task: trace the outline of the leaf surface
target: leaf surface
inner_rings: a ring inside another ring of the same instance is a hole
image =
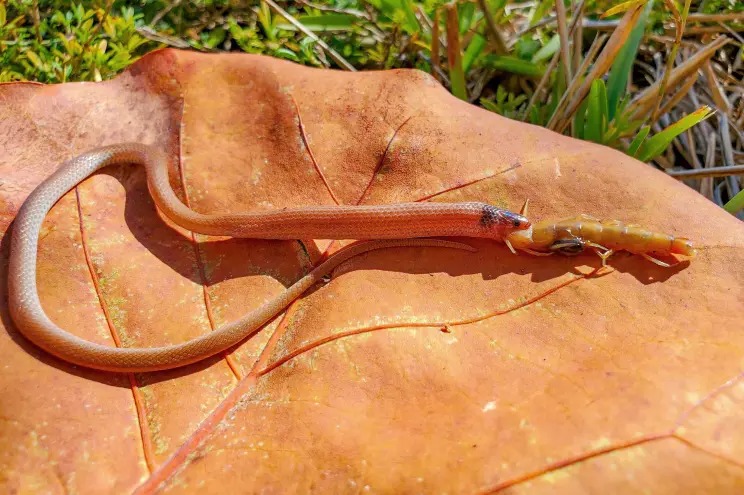
[[[744,486],[744,444],[739,440],[744,424],[744,335],[741,331],[744,229],[738,220],[673,179],[619,152],[504,118],[456,99],[428,76],[416,71],[352,73],[318,70],[253,55],[206,55],[167,50],[151,53],[111,82],[49,86],[17,83],[0,86],[0,233],[0,300],[7,301],[7,260],[12,220],[28,193],[66,159],[103,144],[141,140],[169,151],[172,184],[193,209],[207,213],[281,208],[295,205],[477,200],[515,209],[528,197],[533,220],[592,214],[694,239],[700,250],[697,259],[666,270],[639,257],[622,254],[612,258],[610,274],[586,277],[599,262],[596,256],[538,258],[512,254],[499,242],[468,240],[479,252],[421,248],[390,249],[357,257],[228,355],[170,372],[127,375],[101,373],[67,365],[30,345],[16,330],[3,303],[0,337],[0,491],[14,493],[226,493],[266,491],[331,493],[630,492],[740,492]],[[164,220],[149,197],[142,168],[117,165],[85,181],[55,206],[45,221],[39,248],[38,280],[42,303],[55,323],[87,339],[109,345],[150,346],[180,342],[211,331],[265,302],[317,264],[330,244],[326,240],[266,241],[196,236]]]

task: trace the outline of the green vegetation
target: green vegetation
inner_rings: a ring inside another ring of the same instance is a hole
[[[739,176],[724,172],[744,159],[744,63],[742,45],[744,30],[744,3],[734,0],[683,1],[665,0],[632,0],[620,3],[600,0],[537,1],[518,3],[496,0],[445,2],[441,0],[331,0],[279,2],[275,0],[115,1],[8,0],[0,5],[0,82],[30,80],[48,83],[111,78],[148,51],[165,45],[207,51],[239,51],[264,54],[308,65],[354,70],[412,67],[431,73],[456,96],[513,119],[523,120],[575,137],[607,145],[659,166],[735,214],[744,204]],[[685,174],[699,168],[690,180]]]
[[[4,5],[0,3],[0,82],[19,80],[31,80],[48,83],[87,80],[101,80],[114,76],[147,51],[158,46],[137,34],[137,24],[142,21],[142,14],[135,14],[134,8],[121,8],[116,15],[110,15],[101,7],[76,5],[66,2],[38,2],[31,0],[11,0]],[[37,3],[45,6],[44,11],[37,8]]]

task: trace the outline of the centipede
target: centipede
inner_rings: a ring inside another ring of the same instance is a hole
[[[617,220],[599,219],[587,214],[581,214],[576,216],[556,221],[549,220],[534,222],[528,229],[514,232],[507,236],[504,241],[509,249],[515,254],[520,251],[539,256],[549,256],[555,254],[570,256],[578,255],[588,250],[594,251],[601,259],[603,268],[611,256],[621,250],[638,255],[662,267],[669,268],[679,263],[670,264],[657,258],[679,255],[691,258],[695,256],[697,251],[690,239],[653,231],[634,224],[627,224]],[[520,214],[526,215],[529,201],[525,201]]]

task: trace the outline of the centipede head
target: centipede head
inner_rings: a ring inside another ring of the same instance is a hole
[[[671,253],[685,255],[683,256],[694,257],[696,254],[696,250],[693,244],[688,238],[675,238],[672,242]]]

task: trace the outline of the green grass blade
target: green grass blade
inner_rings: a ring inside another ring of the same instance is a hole
[[[726,211],[732,214],[736,214],[737,213],[744,208],[744,189],[738,193],[726,203],[723,207]]]
[[[295,61],[293,62],[299,62],[299,59],[295,53],[287,48],[281,47],[274,51],[273,55],[279,58]]]
[[[465,76],[463,68],[460,41],[458,15],[457,9],[455,5],[448,5],[446,8],[446,30],[449,72],[450,80],[450,87],[453,94],[457,97],[467,101],[467,90]]]
[[[225,29],[221,28],[216,28],[210,32],[208,37],[206,41],[204,42],[204,46],[212,50],[223,42],[225,38],[227,33]]]
[[[308,29],[314,32],[333,31],[349,31],[354,29],[357,18],[349,14],[335,13],[330,14],[316,15],[308,15],[298,16],[295,18]],[[282,22],[277,24],[277,28],[287,31],[297,31],[297,29],[293,24]]]
[[[475,61],[481,54],[487,43],[487,39],[484,37],[482,31],[477,33],[475,33],[463,55],[463,69],[466,74],[469,71]]]
[[[645,0],[630,0],[614,6],[609,9],[603,13],[600,17],[601,19],[613,16],[622,13],[626,12],[634,7],[639,4],[645,2]]]
[[[627,152],[629,156],[635,157],[638,151],[648,135],[650,131],[650,126],[643,126],[639,131],[631,143]]]
[[[481,105],[486,109],[492,112],[499,114],[499,107],[493,102],[487,99],[481,97],[480,101]]]
[[[552,39],[536,52],[532,59],[532,63],[537,63],[551,58],[560,47],[560,38],[558,34],[557,34],[552,37]]]
[[[541,66],[532,62],[511,56],[489,54],[481,59],[481,65],[487,68],[503,71],[525,76],[537,78],[542,77],[545,69]]]
[[[453,95],[463,100],[467,101],[467,92],[465,79],[464,74],[461,67],[456,67],[450,70],[451,86],[451,90]]]
[[[598,79],[599,93],[599,99],[600,111],[602,118],[601,125],[601,129],[603,144],[607,133],[609,120],[608,109],[608,104],[606,86],[603,79]]]
[[[533,11],[530,19],[529,26],[531,27],[541,20],[545,18],[554,4],[554,0],[541,0],[536,6]]]
[[[606,113],[606,95],[603,102],[603,96],[605,92],[604,82],[600,79],[596,79],[592,82],[587,100],[588,102],[586,120],[584,128],[584,139],[598,143],[602,143],[607,114]]]
[[[579,107],[574,117],[574,125],[575,133],[574,137],[580,139],[585,139],[585,135],[584,131],[585,127],[586,113],[588,104],[588,100],[586,97]]]
[[[413,4],[413,0],[399,0],[401,7],[405,14],[406,21],[404,25],[405,29],[411,34],[420,32],[420,27],[419,22],[416,16]]]
[[[611,68],[607,83],[608,119],[612,120],[617,113],[621,98],[626,92],[628,79],[643,35],[647,24],[648,18],[654,2],[650,0],[641,14],[627,41],[618,54]]]
[[[458,8],[459,24],[459,31],[461,35],[465,34],[471,26],[476,9],[476,6],[474,2],[468,2],[459,4]]]
[[[663,153],[676,136],[709,117],[713,112],[709,107],[704,106],[694,112],[680,119],[646,141],[641,147],[638,153],[638,159],[645,162],[653,159]]]
[[[369,3],[380,11],[394,22],[398,24],[409,34],[419,33],[420,26],[416,17],[412,0],[366,0]]]
[[[560,63],[554,72],[550,77],[552,84],[552,94],[549,102],[546,108],[546,123],[550,121],[553,117],[557,108],[559,102],[566,89],[566,80],[564,74],[564,65]]]
[[[499,16],[507,3],[507,0],[485,0],[490,9],[494,13],[494,17]]]
[[[534,105],[530,110],[530,123],[534,125],[544,125],[544,120],[545,119],[541,118],[541,114],[540,110],[537,105]]]

